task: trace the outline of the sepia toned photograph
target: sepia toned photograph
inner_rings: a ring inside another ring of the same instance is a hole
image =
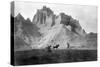
[[[11,20],[11,64],[15,66],[28,65],[32,65],[49,64],[53,64],[75,62],[82,62],[97,61],[97,37],[98,39],[97,22],[98,18],[97,15],[97,11],[98,7],[96,6],[88,5],[84,5],[66,4],[46,3],[37,2],[33,2],[27,1],[28,2],[22,1],[14,1],[12,2],[11,3],[11,16],[10,14]]]

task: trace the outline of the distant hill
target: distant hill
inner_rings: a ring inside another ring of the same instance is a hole
[[[19,13],[16,17],[12,17],[14,18],[14,44],[15,42],[14,46],[15,44],[15,49],[19,49],[24,47],[26,47],[27,50],[27,46],[29,49],[30,47],[34,41],[35,38],[36,40],[36,38],[41,36],[41,35],[38,31],[39,28],[34,24],[31,22],[29,18],[25,20],[23,16],[20,14]],[[24,49],[25,49],[26,48],[24,48]]]
[[[97,33],[89,32],[91,33],[89,33],[86,35],[87,45],[88,48],[93,48],[97,49],[97,40],[98,42],[97,37]]]

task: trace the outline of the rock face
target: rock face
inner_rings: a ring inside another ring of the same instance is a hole
[[[86,30],[82,29],[81,25],[80,25],[78,20],[74,19],[70,16],[65,14],[66,13],[60,13],[58,16],[54,14],[52,10],[49,8],[45,6],[44,5],[42,9],[38,9],[32,21],[32,23],[29,18],[26,20],[23,18],[21,14],[19,14],[13,19],[15,19],[14,22],[14,34],[15,40],[14,38],[15,44],[16,45],[15,48],[17,46],[18,49],[20,46],[22,50],[23,46],[25,47],[23,48],[32,49],[43,49],[49,46],[53,47],[52,48],[57,45],[59,45],[58,49],[63,49],[72,48],[90,48],[88,47],[87,47],[88,41],[89,39],[90,41],[90,38],[86,36],[90,36],[84,31]],[[30,48],[27,48],[28,47]]]
[[[55,15],[51,9],[44,6],[43,8],[38,10],[34,17],[33,22],[35,24],[41,29],[39,30],[42,35],[43,35],[39,42],[37,46],[37,48],[41,48],[39,49],[47,47],[49,45],[54,46],[58,44],[60,45],[59,47],[60,49],[67,48],[68,46],[67,44],[69,43],[71,48],[71,46],[79,46],[80,48],[81,44],[85,44],[86,42],[85,37],[86,33],[82,28],[80,25],[78,20],[74,19],[70,16],[66,15],[65,13],[61,13],[57,16]]]
[[[23,49],[28,49],[26,48],[31,49],[31,47],[30,46],[34,44],[32,43],[35,43],[41,35],[38,31],[39,28],[31,22],[29,18],[26,20],[24,18],[21,14],[19,14],[15,17],[14,18],[14,47],[16,51],[16,49],[20,50],[20,48]]]
[[[92,48],[97,49],[97,33],[90,32],[92,33],[88,33],[86,36],[87,46],[88,48]]]
[[[38,10],[37,11],[37,12],[34,17],[33,19],[33,23],[37,24],[38,25],[42,25],[49,26],[53,25],[52,24],[53,19],[52,21],[53,17],[53,12],[49,7],[48,9],[45,5],[42,9]]]

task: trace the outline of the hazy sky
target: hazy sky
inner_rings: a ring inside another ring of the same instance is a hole
[[[17,1],[15,3],[15,16],[19,13],[20,13],[24,16],[25,20],[26,18],[30,18],[32,20],[34,16],[35,12],[36,14],[37,9],[41,9],[43,6],[44,5],[48,7],[57,15],[61,12],[63,12],[68,15],[70,15],[74,18],[78,20],[79,20],[79,22],[83,29],[85,29],[86,32],[97,32],[97,7],[95,6],[86,6],[80,5],[82,6],[78,5],[71,5],[59,4],[55,4],[41,3],[27,2],[25,2],[21,1],[23,2]]]

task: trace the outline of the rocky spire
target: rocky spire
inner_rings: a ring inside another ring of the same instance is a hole
[[[40,24],[41,26],[41,24],[48,25],[48,24],[46,20],[51,18],[52,21],[53,11],[51,9],[45,6],[44,5],[42,9],[38,9],[37,12],[34,17],[32,22],[36,24]],[[49,21],[49,23],[50,23],[50,22]],[[52,22],[51,23],[52,25]]]
[[[25,20],[23,16],[19,13],[16,17],[17,19],[21,19]]]
[[[26,20],[27,22],[31,22],[31,21],[28,17]]]

